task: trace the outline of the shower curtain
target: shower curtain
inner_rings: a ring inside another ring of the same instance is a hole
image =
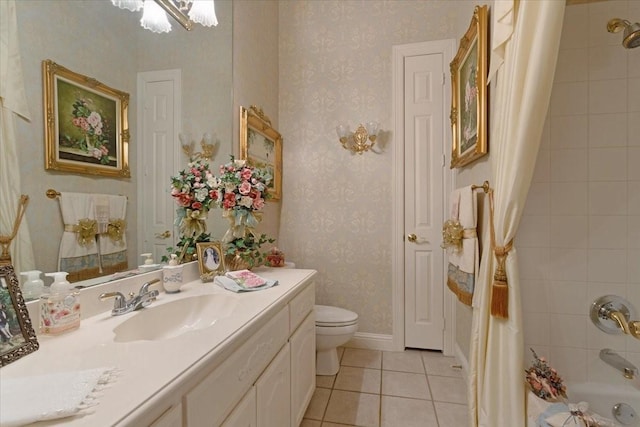
[[[469,396],[470,425],[486,427],[510,427],[526,425],[522,327],[517,252],[515,246],[509,250],[517,231],[532,177],[550,97],[562,26],[565,2],[553,0],[495,0],[492,13],[492,39],[490,81],[494,82],[496,95],[492,102],[490,142],[491,152],[492,185],[494,193],[494,208],[495,248],[483,252],[478,283],[473,302],[472,342],[470,355]],[[508,281],[507,318],[491,315],[492,283],[497,264],[495,254],[507,248],[505,267]]]
[[[0,235],[10,235],[12,231],[20,197],[20,177],[14,119],[15,115],[22,116],[25,120],[29,120],[29,111],[24,89],[17,31],[16,8],[15,0],[2,0],[0,4],[0,151],[0,222]],[[35,269],[34,255],[26,218],[24,218],[10,248],[12,259],[16,272],[31,270]]]

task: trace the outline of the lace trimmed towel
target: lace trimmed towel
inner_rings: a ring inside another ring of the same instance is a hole
[[[244,286],[233,279],[229,277],[223,276],[216,276],[213,282],[224,288],[233,292],[239,293],[240,292],[245,292],[256,291],[269,288],[278,285],[278,281],[271,279],[263,279],[266,283],[263,285],[255,287],[250,287]]]
[[[115,380],[119,371],[114,368],[98,368],[82,371],[49,374],[40,376],[26,377],[11,379],[3,379],[0,383],[0,425],[4,427],[14,427],[26,425],[34,422],[49,420],[90,413],[90,408],[99,404],[99,392]]]
[[[478,270],[479,258],[478,238],[476,233],[477,217],[477,199],[471,185],[453,191],[451,195],[450,218],[455,221],[457,220],[462,228],[462,238],[459,247],[448,249],[448,273],[447,284],[450,290],[455,293],[459,300],[466,305],[471,305],[473,296],[476,276]]]

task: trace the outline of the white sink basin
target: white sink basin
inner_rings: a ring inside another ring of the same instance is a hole
[[[205,295],[182,298],[160,305],[147,307],[136,312],[133,316],[114,328],[115,342],[125,342],[146,340],[150,341],[167,340],[181,335],[185,333],[210,327],[215,324],[217,320],[231,315],[237,303],[237,299],[233,295],[218,294],[214,295]]]

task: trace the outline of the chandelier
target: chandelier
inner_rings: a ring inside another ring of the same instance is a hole
[[[142,17],[140,21],[142,27],[156,33],[165,33],[171,31],[171,26],[167,14],[176,20],[187,30],[192,30],[192,23],[198,23],[206,27],[216,26],[218,23],[215,11],[214,0],[111,0],[112,4],[122,9],[126,9],[135,12],[142,10]]]

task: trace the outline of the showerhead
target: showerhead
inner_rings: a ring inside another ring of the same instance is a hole
[[[607,30],[612,33],[616,33],[624,29],[623,35],[623,39],[622,43],[625,48],[629,49],[633,48],[640,47],[640,23],[635,23],[631,24],[628,20],[623,20],[618,18],[614,18],[609,21],[607,25]]]

